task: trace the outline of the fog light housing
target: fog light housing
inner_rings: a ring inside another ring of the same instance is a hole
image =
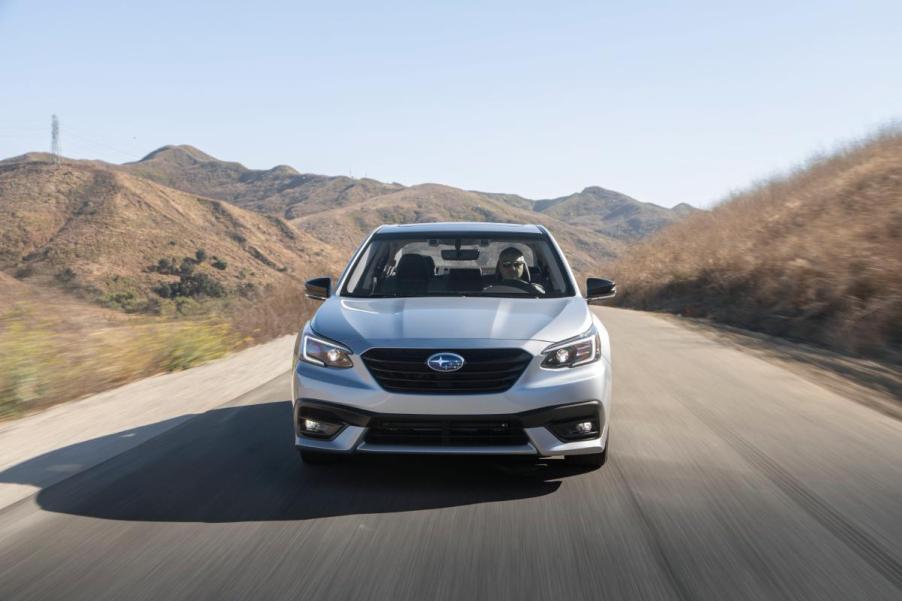
[[[591,439],[600,437],[600,429],[598,417],[584,417],[582,418],[549,424],[548,428],[555,436],[563,441],[570,441]]]
[[[321,439],[331,439],[344,427],[343,424],[337,424],[310,417],[301,417],[299,420],[299,431],[304,436]]]

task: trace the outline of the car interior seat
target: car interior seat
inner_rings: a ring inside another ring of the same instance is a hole
[[[418,254],[406,254],[401,257],[398,263],[396,270],[396,293],[403,296],[408,295],[425,294],[431,275],[426,257]]]

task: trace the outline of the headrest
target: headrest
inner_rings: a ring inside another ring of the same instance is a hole
[[[398,278],[405,279],[426,279],[430,274],[427,262],[424,256],[417,254],[404,254],[401,258],[396,269],[396,274]]]

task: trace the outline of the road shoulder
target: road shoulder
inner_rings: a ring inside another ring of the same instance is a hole
[[[0,425],[0,510],[64,479],[90,468],[138,445],[182,423],[193,416],[226,403],[284,374],[289,368],[293,336],[284,337],[247,349],[214,362],[184,371],[159,375],[138,381],[77,401],[54,406],[45,411]],[[286,380],[285,395],[289,393]]]
[[[902,421],[902,369],[886,363],[860,358],[851,357],[814,346],[696,318],[688,318],[665,313],[650,313],[660,318],[682,326],[726,345],[751,353],[764,360],[784,368],[806,380],[896,419]]]

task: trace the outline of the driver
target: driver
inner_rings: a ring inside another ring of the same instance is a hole
[[[528,268],[525,258],[521,251],[515,247],[508,247],[500,253],[496,266],[496,275],[499,281],[504,280],[516,280],[529,281]]]
[[[539,284],[531,283],[528,266],[525,258],[522,252],[515,247],[507,247],[500,254],[496,266],[496,277],[498,283],[502,283],[506,280],[519,280],[527,283],[539,293],[544,294],[544,290]]]

